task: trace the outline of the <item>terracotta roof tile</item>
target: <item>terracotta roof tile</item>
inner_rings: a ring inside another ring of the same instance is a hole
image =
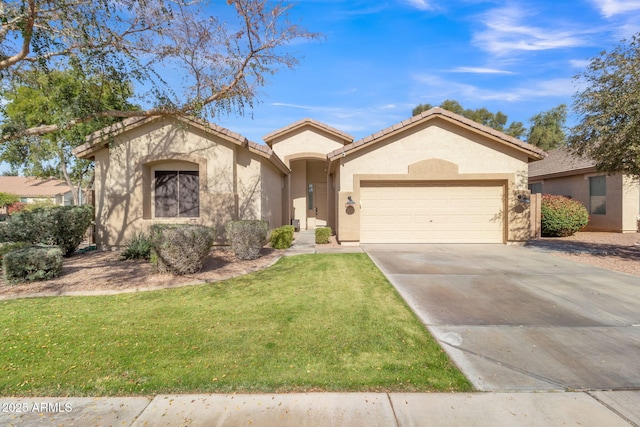
[[[542,158],[546,155],[544,151],[534,146],[489,127],[485,126],[459,115],[443,109],[439,107],[436,107],[398,123],[353,143],[346,145],[343,150],[336,150],[328,155],[330,159],[344,152],[348,152],[362,145],[370,143],[383,138],[390,134],[398,132],[407,127],[415,123],[432,117],[443,116],[473,128],[479,131],[493,136],[507,143],[518,147],[532,154],[530,157],[536,160]]]
[[[269,133],[262,138],[270,146],[270,142],[277,137],[285,134],[306,125],[311,125],[336,135],[343,139],[346,143],[353,141],[354,137],[342,131],[316,120],[310,118],[306,118],[288,125],[284,127]]]
[[[571,153],[566,149],[562,148],[549,151],[545,159],[529,164],[529,178],[537,178],[549,175],[558,174],[565,174],[569,172],[588,169],[595,169],[595,165],[594,161],[586,158],[577,157]]]
[[[0,176],[0,192],[4,192],[13,194],[24,197],[51,197],[69,192],[71,189],[64,181],[53,178],[43,179],[32,177],[8,176]]]

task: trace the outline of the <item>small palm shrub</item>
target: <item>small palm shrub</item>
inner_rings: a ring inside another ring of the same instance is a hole
[[[225,226],[227,238],[236,257],[242,260],[247,260],[256,259],[260,256],[260,252],[267,240],[269,225],[267,221],[253,220],[241,220],[237,221],[230,221]]]
[[[271,247],[275,249],[286,249],[290,247],[294,239],[294,226],[290,225],[286,225],[272,230],[270,238]]]
[[[63,265],[61,248],[54,246],[26,246],[24,247],[7,253],[3,258],[2,263],[5,282],[11,284],[52,279],[61,275]]]
[[[587,225],[589,218],[588,211],[580,202],[561,196],[543,194],[541,206],[541,231],[543,236],[548,237],[562,237],[572,235]]]
[[[132,238],[125,243],[124,248],[120,256],[122,260],[141,259],[150,259],[152,246],[150,236],[143,232],[133,234]]]
[[[316,244],[327,244],[329,243],[329,239],[332,233],[332,229],[329,227],[320,227],[315,229],[315,240]]]
[[[153,224],[150,229],[151,251],[152,249],[151,259],[159,271],[179,275],[196,273],[202,269],[205,258],[210,252],[214,242],[215,234],[213,229],[202,225],[190,224]]]

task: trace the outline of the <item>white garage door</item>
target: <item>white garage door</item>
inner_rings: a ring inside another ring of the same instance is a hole
[[[361,183],[361,243],[503,243],[504,228],[503,201],[503,187],[499,185],[424,185],[415,183],[404,185],[372,183]]]

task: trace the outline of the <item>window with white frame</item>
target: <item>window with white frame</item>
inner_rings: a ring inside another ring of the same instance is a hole
[[[606,176],[602,175],[589,178],[589,213],[595,215],[606,215]]]
[[[156,170],[154,178],[155,198],[155,217],[199,217],[199,171],[172,171]]]

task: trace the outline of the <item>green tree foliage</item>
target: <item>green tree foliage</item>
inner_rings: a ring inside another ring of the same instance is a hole
[[[0,208],[7,206],[20,201],[20,198],[16,195],[10,193],[0,192]]]
[[[574,97],[574,109],[579,115],[579,123],[570,130],[568,145],[575,154],[592,158],[599,170],[610,172],[621,172],[640,177],[640,32],[632,37],[630,41],[624,41],[609,52],[604,52],[592,59],[586,69],[576,77],[586,87]]]
[[[21,129],[33,128],[45,123],[57,125],[61,129],[65,129],[65,124],[88,112],[109,110],[134,111],[140,109],[127,101],[132,95],[132,84],[127,80],[119,80],[117,75],[100,75],[96,72],[91,75],[85,75],[79,67],[43,73],[33,70],[22,74],[21,83],[0,91],[0,95],[8,101],[0,110],[2,121],[0,128],[3,133],[17,132],[17,135],[0,146],[0,160],[8,163],[12,170],[18,171],[25,175],[45,178],[53,176],[65,180],[72,189],[75,203],[78,204],[78,193],[84,181],[90,180],[93,165],[89,161],[75,158],[70,151],[84,142],[87,135],[120,119],[115,117],[95,117],[77,124],[69,129],[47,133],[41,136],[18,136]]]
[[[212,115],[221,111],[240,112],[251,105],[269,75],[284,67],[294,67],[298,59],[286,48],[299,39],[313,39],[319,36],[289,22],[287,16],[290,6],[277,1],[259,0],[229,0],[225,2],[210,2],[202,0],[4,0],[0,4],[0,87],[19,87],[28,73],[44,74],[73,67],[87,79],[97,76],[109,76],[111,81],[136,82],[141,89],[134,103],[150,107],[142,110],[118,110],[99,108],[94,104],[75,109],[65,122],[45,122],[29,127],[4,127],[0,136],[0,142],[26,137],[37,136],[68,129],[97,117],[116,117],[178,115]]]
[[[463,116],[478,123],[492,128],[514,137],[519,138],[525,134],[526,130],[524,126],[521,122],[513,122],[507,127],[505,127],[509,118],[502,112],[493,113],[483,107],[476,109],[465,109],[457,100],[445,100],[440,104],[440,108],[444,109]],[[434,107],[430,104],[420,104],[411,112],[415,116]]]
[[[529,128],[526,139],[528,143],[536,146],[544,150],[550,150],[556,148],[561,147],[566,145],[565,125],[567,116],[567,108],[565,104],[560,105],[545,112],[539,113],[530,118],[531,127]]]

